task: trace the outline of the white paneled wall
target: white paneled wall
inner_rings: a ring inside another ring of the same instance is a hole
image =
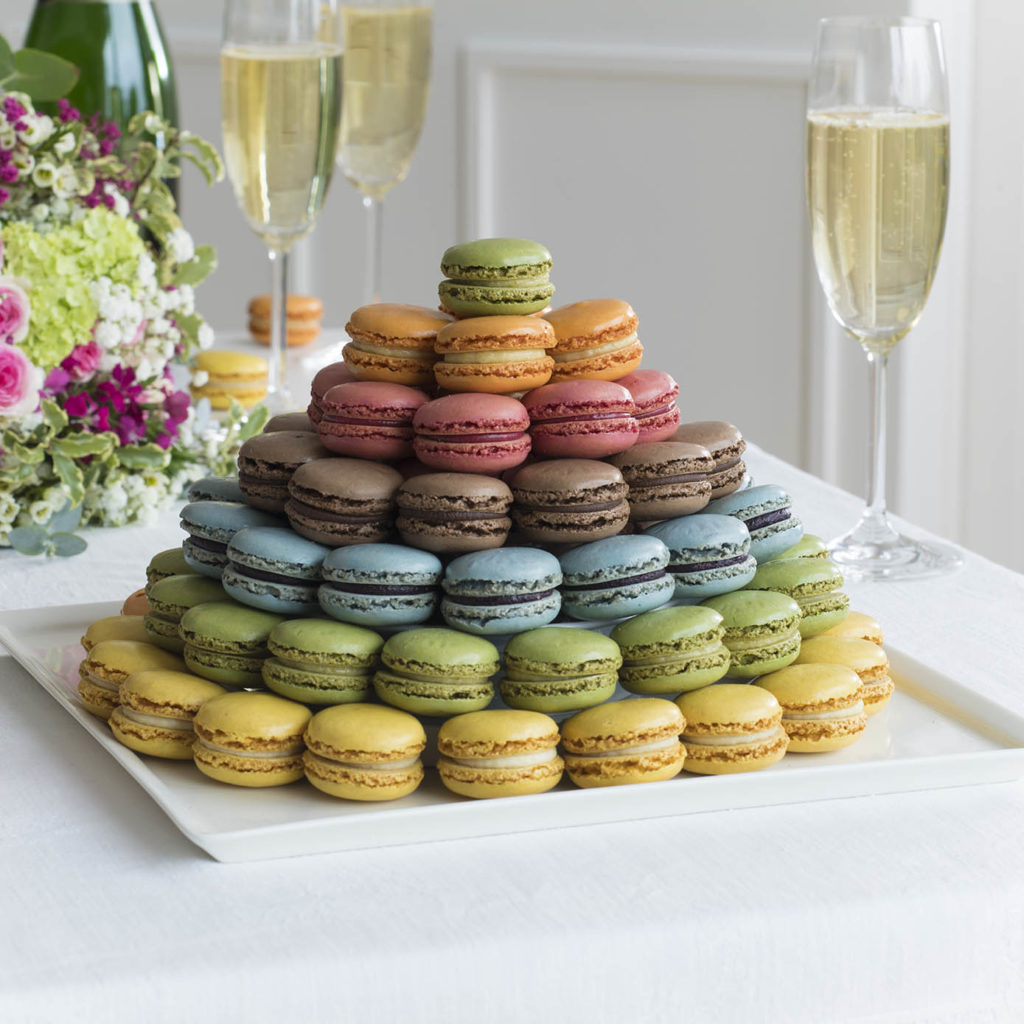
[[[1024,27],[1018,0],[775,0],[716,0],[715,4],[673,0],[521,0],[513,5],[471,0],[436,0],[434,77],[426,127],[409,179],[385,201],[385,299],[434,304],[442,249],[458,240],[489,234],[521,234],[547,243],[555,258],[556,303],[611,294],[627,299],[637,308],[649,364],[667,368],[681,380],[684,416],[732,419],[754,441],[858,492],[863,479],[867,375],[862,354],[830,323],[810,261],[803,190],[804,83],[817,17],[838,13],[922,13],[943,19],[953,88],[953,190],[946,246],[929,309],[893,361],[890,504],[900,512],[1023,569],[1024,543],[1001,510],[1024,503],[1024,422],[1015,407],[1024,391],[1024,358],[1017,356],[1024,311],[1017,297],[1024,232],[1024,131],[1016,117],[1024,97],[1015,57]],[[243,225],[227,184],[210,191],[189,177],[183,210],[194,235],[219,247],[221,270],[200,293],[200,304],[215,327],[240,329],[248,297],[267,286],[263,248]],[[361,299],[363,224],[358,194],[340,177],[335,180],[318,228],[294,260],[294,286],[323,296],[329,322],[338,325]],[[219,140],[218,40],[222,5],[202,0],[157,1],[175,60],[185,122],[195,131]],[[3,0],[0,28],[19,40],[31,0]]]

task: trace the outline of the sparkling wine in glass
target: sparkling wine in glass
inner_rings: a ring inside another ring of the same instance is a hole
[[[342,103],[342,50],[334,36],[332,5],[321,0],[227,0],[221,62],[221,105],[226,167],[239,205],[250,227],[268,246],[272,269],[271,351],[267,405],[276,413],[292,406],[286,378],[285,343],[288,252],[293,244],[313,229],[327,193],[335,161]]]
[[[410,4],[399,0],[368,0],[360,4],[342,6],[340,14],[340,31],[344,53],[344,93],[338,161],[346,178],[361,191],[367,215],[366,303],[380,302],[382,270],[382,202],[387,193],[405,178],[421,132],[428,98],[432,45],[432,10],[429,3]]]
[[[906,579],[949,571],[961,562],[953,547],[916,541],[900,534],[888,519],[885,498],[885,417],[887,360],[892,349],[915,326],[924,308],[938,263],[946,219],[949,169],[949,124],[946,76],[938,22],[921,19],[853,16],[823,19],[819,26],[808,96],[807,133],[807,193],[815,264],[830,309],[843,328],[862,345],[870,366],[871,392],[870,472],[866,507],[857,526],[829,544],[831,556],[851,576],[868,579]]]

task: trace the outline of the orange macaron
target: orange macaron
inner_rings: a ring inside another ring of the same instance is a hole
[[[351,315],[345,329],[351,340],[343,349],[343,360],[357,380],[374,380],[420,387],[432,388],[434,384],[433,366],[438,357],[433,349],[439,331],[454,320],[448,314],[417,305],[390,303],[378,303],[359,307]]]
[[[549,353],[557,344],[554,329],[545,319],[530,316],[496,315],[464,319],[446,325],[438,333],[434,351],[442,358],[433,367],[437,384],[448,391],[508,394],[530,391],[548,382],[555,364]]]
[[[580,301],[554,309],[543,318],[554,327],[557,343],[552,353],[555,363],[551,382],[573,379],[588,379],[616,381],[637,369],[642,359],[643,347],[637,336],[638,318],[631,306],[621,299],[594,299]]]
[[[320,334],[323,309],[322,301],[313,296],[293,294],[288,294],[286,301],[286,344],[290,347],[298,347],[306,345],[315,340]],[[248,328],[253,339],[262,344],[269,344],[271,333],[271,297],[268,293],[254,297],[250,302],[248,308]]]

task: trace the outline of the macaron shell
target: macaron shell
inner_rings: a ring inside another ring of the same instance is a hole
[[[889,660],[883,649],[878,645],[868,640],[820,635],[804,641],[796,664],[823,663],[845,665],[854,670],[861,679],[861,695],[867,716],[875,715],[888,703],[896,686],[889,674]]]
[[[439,332],[434,350],[443,357],[433,366],[438,387],[454,392],[478,392],[498,394],[509,394],[527,391],[545,384],[549,379],[555,361],[544,351],[555,346],[554,331],[544,319],[526,316],[485,316],[461,320],[447,326]]]
[[[619,379],[618,383],[630,391],[637,409],[636,416],[640,432],[637,444],[643,444],[671,440],[680,423],[680,411],[676,402],[680,387],[673,377],[663,371],[652,369],[639,369]]]
[[[123,603],[120,614],[126,616],[133,616],[144,615],[150,610],[147,596],[144,588],[140,588],[131,594]]]
[[[782,724],[789,736],[789,752],[800,753],[828,752],[851,745],[863,734],[867,721],[861,696],[861,683],[855,672],[845,666],[821,664],[789,665],[780,671],[759,678],[757,685],[774,694],[783,708]]]
[[[842,622],[824,631],[821,635],[860,639],[867,640],[881,646],[884,641],[884,634],[881,626],[875,618],[863,612],[851,610]]]
[[[161,669],[185,671],[185,665],[179,657],[152,644],[126,640],[104,640],[94,645],[79,666],[78,692],[85,709],[106,720],[119,702],[119,686],[133,673],[148,669]]]
[[[722,614],[725,631],[724,641],[731,654],[729,676],[749,678],[780,669],[795,661],[801,650],[799,627],[801,616],[799,605],[790,597],[771,591],[742,590],[711,598],[702,603],[704,607],[709,607]]]
[[[635,407],[629,391],[610,381],[573,379],[546,385],[529,393],[523,401],[531,420],[530,432],[536,454],[552,457],[604,458],[632,448],[639,436],[639,429],[634,415]]]
[[[707,449],[678,442],[658,442],[639,445],[613,457],[612,463],[620,469],[629,487],[631,518],[641,522],[651,522],[700,512],[710,501],[711,489],[707,474],[713,469],[713,461]]]
[[[414,421],[415,436],[413,446],[416,457],[425,465],[440,471],[496,474],[520,465],[531,451],[531,438],[526,432],[530,421],[523,404],[507,395],[465,393],[445,396],[428,403],[417,411]]]
[[[317,426],[318,436],[325,447],[338,454],[373,460],[392,460],[412,456],[412,420],[416,410],[429,400],[423,391],[402,385],[370,381],[363,381],[338,385],[327,392],[321,402],[323,415]]]
[[[142,643],[150,642],[144,626],[144,616],[140,615],[129,616],[118,615],[100,618],[91,623],[80,640],[82,646],[87,652],[98,643],[104,640],[127,640]]]
[[[441,268],[447,279],[439,285],[438,292],[443,308],[463,318],[493,315],[525,315],[543,310],[555,290],[547,278],[552,264],[550,253],[544,246],[526,239],[510,238],[487,238],[449,247],[442,257]]]
[[[386,382],[423,388],[434,386],[433,365],[438,358],[432,349],[439,329],[452,320],[450,316],[425,307],[403,304],[378,303],[358,308],[351,315],[345,329],[352,340],[343,347],[343,359],[353,376],[358,380]]]
[[[683,716],[672,702],[657,698],[636,698],[610,702],[579,712],[564,722],[561,729],[566,769],[573,783],[582,788],[594,788],[665,780],[675,777],[684,767],[686,751],[679,738],[685,724]]]
[[[638,318],[629,303],[616,299],[592,299],[573,303],[553,310],[544,316],[555,328],[558,344],[555,350],[556,365],[552,375],[552,381],[583,379],[615,381],[635,371],[642,360],[643,347],[636,335]]]
[[[119,706],[114,708],[108,719],[108,724],[115,739],[124,746],[139,753],[154,757],[171,760],[191,760],[195,735],[192,729],[178,729],[169,724],[162,727],[154,724],[136,721],[130,718],[123,707]]]
[[[705,511],[709,513],[733,515],[745,522],[751,535],[750,553],[759,563],[772,560],[799,542],[804,532],[803,524],[793,512],[789,494],[778,485],[767,484],[740,489],[733,493],[710,502]],[[784,512],[786,517],[758,525],[758,521],[766,517],[773,517]]]
[[[185,560],[183,551],[180,545],[176,547],[167,549],[158,553],[151,558],[146,570],[147,586],[164,577],[174,575],[186,574],[191,571]],[[242,501],[239,490],[237,498],[232,500]],[[222,481],[222,478],[206,478],[210,480]],[[189,497],[188,502],[199,500]],[[194,484],[190,487],[189,494],[196,485]],[[204,481],[197,481],[198,485]]]
[[[794,598],[800,606],[802,614],[800,625],[801,637],[808,638],[842,622],[849,612],[849,597],[838,589],[844,584],[842,574],[829,559],[795,557],[787,559],[774,559],[759,566],[747,589],[776,591]]]
[[[475,768],[458,764],[443,756],[438,759],[437,769],[442,782],[447,789],[458,795],[478,799],[540,794],[553,789],[561,780],[564,769],[563,759],[556,754],[550,761],[524,769],[506,768],[493,769]]]
[[[738,490],[746,477],[746,467],[742,457],[747,445],[737,427],[727,421],[695,421],[681,424],[672,436],[672,440],[697,444],[707,448],[715,459],[715,470],[708,477],[712,487],[712,500],[721,497]]]
[[[699,513],[671,519],[646,527],[645,532],[662,540],[670,550],[669,570],[674,576],[677,597],[705,599],[740,589],[751,581],[758,565],[749,554],[749,533],[741,521],[729,516]]]

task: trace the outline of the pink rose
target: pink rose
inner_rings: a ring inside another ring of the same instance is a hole
[[[28,333],[30,310],[29,298],[23,288],[12,277],[0,276],[0,341],[6,340],[16,342],[23,340]]]
[[[43,371],[32,364],[24,353],[12,344],[0,342],[0,418],[18,418],[35,411],[39,404],[39,393],[44,381]]]
[[[69,375],[72,380],[79,382],[86,381],[94,375],[98,367],[102,351],[94,340],[87,343],[76,346],[68,356],[62,361],[61,366]]]

